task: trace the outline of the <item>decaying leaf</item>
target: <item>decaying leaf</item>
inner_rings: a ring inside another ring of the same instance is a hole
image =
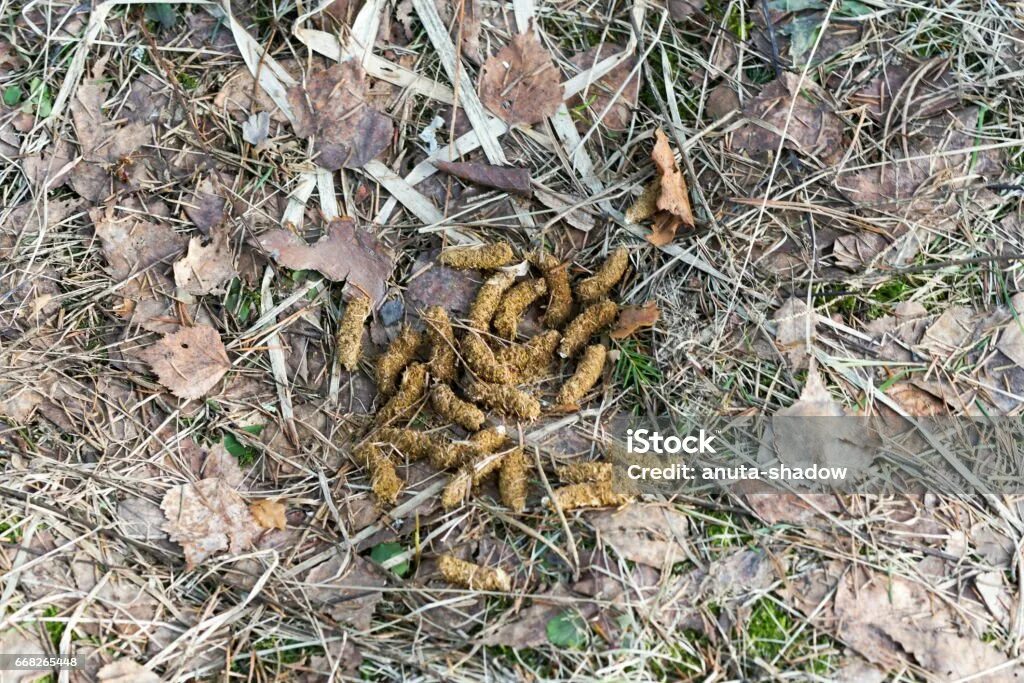
[[[286,506],[277,500],[271,499],[264,499],[253,502],[249,506],[249,510],[253,517],[260,526],[265,529],[272,529],[285,530],[287,527]]]
[[[779,148],[782,133],[786,132],[782,148],[791,149],[804,155],[817,157],[826,163],[836,162],[843,152],[843,122],[826,102],[823,90],[807,78],[801,80],[799,75],[786,72],[778,79],[766,85],[760,94],[744,105],[743,114],[749,121],[735,133],[732,146],[736,150],[773,153]]]
[[[369,628],[376,605],[384,598],[380,589],[388,584],[384,574],[371,563],[358,555],[349,555],[347,560],[340,553],[310,570],[304,581],[310,599],[316,604],[326,605],[334,619],[364,630]]]
[[[90,215],[112,275],[115,279],[122,280],[148,269],[181,253],[185,240],[166,224],[147,222],[132,214],[116,214],[111,207],[91,209]]]
[[[189,218],[204,235],[209,233],[211,229],[222,223],[225,215],[226,200],[217,191],[213,181],[210,177],[206,177],[194,189],[191,200],[185,204],[185,212]]]
[[[244,140],[250,144],[258,146],[265,142],[269,134],[269,128],[270,118],[268,113],[264,111],[259,113],[251,114],[242,125],[242,135]]]
[[[478,86],[481,102],[508,124],[535,124],[554,114],[563,101],[563,91],[559,73],[549,53],[541,44],[536,33],[532,32],[514,36],[509,45],[501,49],[483,64]]]
[[[187,255],[173,265],[175,283],[179,289],[191,295],[220,294],[224,293],[224,285],[234,277],[236,272],[233,263],[233,253],[228,241],[228,232],[224,229],[217,229],[207,238],[195,236],[190,239]]]
[[[802,369],[808,367],[809,351],[815,337],[815,329],[816,315],[802,299],[790,298],[777,310],[773,318],[776,328],[775,336],[776,344],[780,352],[789,362],[792,369]]]
[[[82,81],[69,105],[81,150],[82,160],[71,170],[70,181],[75,191],[84,198],[97,202],[111,194],[113,190],[123,187],[137,188],[147,174],[146,166],[133,156],[151,138],[150,125],[138,121],[114,126],[101,111],[110,86],[103,82],[104,60],[100,60],[95,67],[92,79],[86,79]]]
[[[656,143],[651,156],[657,170],[657,198],[654,203],[657,210],[653,215],[652,234],[646,238],[656,246],[665,246],[673,240],[680,226],[685,226],[692,229],[695,225],[690,203],[687,183],[677,163],[667,136],[660,128],[655,131]]]
[[[589,85],[587,89],[567,101],[567,106],[574,110],[584,105],[590,119],[594,120],[603,115],[599,122],[611,130],[624,130],[628,127],[639,97],[640,76],[639,72],[632,74],[638,60],[635,55],[631,55],[602,77]],[[591,69],[603,60],[620,52],[624,46],[608,43],[603,43],[570,57],[569,62],[580,72]],[[589,127],[590,121],[580,122],[580,127]]]
[[[187,564],[190,569],[225,548],[236,555],[250,547],[260,532],[260,528],[241,496],[221,478],[202,479],[194,484],[179,485],[168,491],[160,505],[168,522],[164,527],[173,541],[180,543],[183,547]]]
[[[687,559],[686,548],[689,529],[687,516],[671,507],[657,504],[632,504],[615,511],[602,511],[590,513],[589,519],[602,540],[613,548],[623,558],[658,568],[667,567]]]
[[[532,192],[529,169],[522,167],[508,167],[476,162],[449,162],[441,160],[436,160],[431,163],[440,170],[451,175],[470,182],[527,197],[531,196]]]
[[[973,331],[976,323],[975,311],[969,308],[961,306],[953,306],[946,309],[926,330],[921,341],[920,346],[939,358],[944,358],[956,353],[961,353],[971,344]]]
[[[369,105],[366,100],[367,92],[366,75],[358,60],[353,59],[324,69],[313,70],[306,78],[305,87],[296,86],[289,90],[288,98],[296,113],[295,131],[298,136],[313,138],[317,164],[327,169],[360,168],[383,151],[391,141],[393,125],[389,118]]]
[[[660,311],[655,301],[651,300],[640,306],[631,305],[622,307],[615,328],[611,331],[609,336],[613,339],[618,340],[626,339],[640,329],[653,326],[660,319]]]
[[[325,235],[313,244],[308,244],[290,230],[283,228],[267,233],[259,237],[259,245],[268,252],[277,263],[285,267],[298,270],[305,269],[316,270],[331,281],[347,281],[346,287],[369,295],[375,306],[383,302],[387,289],[387,282],[394,267],[394,256],[390,249],[369,232],[357,228],[351,218],[332,219],[327,226]]]
[[[1024,368],[1024,293],[1016,293],[1011,300],[1011,306],[1014,312],[1000,336],[996,348],[1019,366]]]
[[[232,366],[217,330],[205,325],[184,328],[173,334],[166,335],[158,342],[140,353],[140,357],[151,365],[161,384],[166,387],[176,396],[187,399],[197,399],[207,394]]]

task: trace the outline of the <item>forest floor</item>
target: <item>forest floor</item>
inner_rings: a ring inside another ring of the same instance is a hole
[[[334,0],[319,6],[275,0],[227,3],[3,1],[0,50],[0,652],[76,655],[82,667],[70,672],[0,672],[0,681],[644,680],[1019,680],[1024,629],[1024,497],[1011,495],[613,495],[599,482],[579,482],[572,465],[605,459],[601,436],[621,416],[741,417],[816,406],[817,414],[1020,416],[1024,402],[1024,221],[1024,7],[1014,3],[815,0],[599,2]],[[607,257],[625,246],[630,267],[608,294],[621,314],[581,338],[599,372],[576,393],[559,389],[587,361],[546,357],[517,367],[513,402],[488,398],[491,364],[572,329],[553,317],[553,283],[571,281],[575,316]],[[527,306],[507,334],[480,314],[479,289],[518,278]],[[452,247],[507,242],[512,252],[483,269],[449,268]],[[486,422],[453,426],[435,400],[445,390],[487,405]],[[466,440],[483,425],[506,430],[491,449]],[[454,559],[469,563],[470,581],[449,569]]]

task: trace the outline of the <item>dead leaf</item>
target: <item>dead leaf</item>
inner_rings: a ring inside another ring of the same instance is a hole
[[[482,12],[479,0],[434,0],[434,4],[443,23],[450,28],[453,40],[460,48],[463,55],[476,65],[481,64],[481,48],[480,44]]]
[[[117,515],[120,526],[120,531],[125,537],[152,543],[167,540],[167,535],[163,528],[165,520],[160,506],[148,499],[136,497],[130,497],[118,503]]]
[[[251,114],[242,125],[242,135],[244,140],[250,144],[258,146],[265,142],[269,134],[269,128],[270,118],[268,113],[264,111],[259,113]]]
[[[288,91],[288,99],[296,112],[295,133],[301,137],[313,137],[317,164],[330,170],[361,168],[385,149],[391,141],[393,125],[389,118],[369,105],[366,100],[367,92],[366,74],[357,60],[350,60],[324,69],[316,69],[306,76],[305,86],[295,86]]]
[[[446,173],[470,182],[527,197],[532,195],[529,169],[520,167],[502,167],[484,163],[472,162],[449,162],[441,160],[436,160],[431,163],[440,170]]]
[[[668,0],[668,9],[670,17],[675,21],[683,21],[703,11],[704,3],[697,0]]]
[[[633,504],[618,510],[589,513],[589,518],[602,539],[623,558],[657,568],[668,567],[688,559],[685,548],[689,528],[687,516],[671,507],[654,504],[649,505]]]
[[[166,224],[149,222],[140,219],[137,215],[125,213],[118,216],[110,206],[91,210],[89,214],[113,277],[118,280],[123,280],[170,259],[180,253],[184,245],[184,239]]]
[[[941,358],[947,357],[954,353],[962,352],[970,342],[972,332],[975,326],[975,312],[970,308],[959,306],[953,306],[946,309],[925,332],[920,346],[932,354]]]
[[[145,162],[135,156],[140,148],[152,140],[149,123],[131,122],[119,125],[108,120],[101,110],[110,86],[103,81],[105,59],[96,63],[92,79],[83,79],[69,105],[82,156],[81,161],[71,170],[70,181],[74,190],[84,198],[98,202],[117,190],[125,188],[136,189],[149,176]]]
[[[631,305],[622,307],[615,327],[610,334],[610,338],[618,340],[626,339],[640,329],[653,326],[660,319],[660,312],[655,300],[650,300],[641,306]]]
[[[353,555],[343,558],[339,554],[311,569],[305,578],[303,588],[311,602],[326,606],[334,619],[364,630],[370,627],[376,606],[384,598],[381,589],[387,585],[387,579],[380,569],[362,557]]]
[[[274,529],[285,530],[287,527],[286,506],[277,500],[269,499],[262,499],[249,504],[249,510],[258,524],[265,529]]]
[[[631,55],[602,77],[592,83],[583,91],[566,102],[567,106],[574,111],[583,106],[592,120],[604,114],[599,122],[612,131],[620,131],[628,128],[638,101],[640,78],[639,72],[630,77],[638,61],[636,55]],[[568,61],[580,72],[589,70],[601,61],[622,51],[625,46],[609,43],[602,43],[574,56]],[[585,128],[591,126],[591,121],[579,121],[578,126]]]
[[[164,527],[172,540],[183,545],[187,566],[191,569],[221,550],[227,549],[233,554],[241,553],[251,546],[261,530],[241,496],[222,479],[210,478],[172,488],[165,494],[161,507],[167,520]]]
[[[680,225],[693,229],[695,224],[690,204],[687,184],[683,175],[677,164],[667,136],[660,128],[655,133],[656,141],[652,154],[652,159],[656,167],[658,184],[657,197],[654,204],[657,209],[653,216],[652,234],[646,238],[656,246],[664,246],[673,241]]]
[[[394,256],[390,249],[369,232],[356,228],[352,219],[343,217],[332,220],[328,225],[324,236],[314,244],[308,244],[290,230],[278,229],[262,235],[259,239],[260,246],[267,251],[278,264],[291,269],[314,269],[331,281],[347,281],[347,287],[370,296],[375,306],[382,302],[387,292],[387,284],[394,267]]]
[[[485,62],[480,73],[478,89],[482,103],[504,121],[510,124],[535,124],[554,114],[563,101],[563,91],[559,73],[548,51],[542,46],[536,32],[514,35],[509,45],[500,50]]]
[[[1010,304],[1012,309],[1015,313],[1007,323],[1000,336],[996,348],[1019,366],[1024,368],[1024,292],[1019,292],[1012,297]]]
[[[701,590],[707,597],[716,601],[731,597],[748,594],[767,588],[774,581],[775,575],[772,564],[764,551],[749,549],[740,549],[712,562],[708,568],[706,577],[702,583]]]
[[[597,602],[581,600],[580,596],[560,582],[549,591],[531,596],[532,604],[518,612],[509,620],[490,632],[484,631],[478,641],[485,645],[500,645],[515,648],[532,648],[548,644],[546,628],[548,623],[569,609],[587,619],[595,615],[599,609]]]
[[[224,198],[218,194],[211,177],[206,177],[195,188],[191,201],[185,204],[185,213],[193,223],[204,235],[209,234],[210,230],[224,221],[226,202]]]
[[[843,153],[843,122],[825,101],[825,95],[821,88],[805,77],[801,83],[799,75],[786,72],[780,79],[768,83],[759,94],[744,106],[743,114],[749,121],[734,133],[732,148],[738,151],[774,153],[779,147],[781,135],[785,130],[785,139],[781,147],[822,159],[826,163],[836,162]]]
[[[99,683],[161,683],[160,677],[143,666],[130,659],[120,659],[105,665],[97,671]]]
[[[179,289],[192,295],[221,294],[225,291],[224,286],[237,274],[233,265],[234,256],[228,241],[228,233],[226,229],[215,229],[209,238],[195,236],[190,239],[187,255],[179,261],[175,262],[173,268],[175,283]]]
[[[232,365],[217,330],[205,325],[184,328],[173,334],[165,335],[162,339],[139,354],[142,359],[151,365],[161,384],[166,387],[176,396],[187,399],[198,399],[210,392]]]
[[[902,381],[894,384],[887,389],[885,394],[892,399],[910,416],[931,416],[949,414],[944,400],[923,389],[912,382]]]
[[[790,298],[778,309],[773,317],[776,327],[775,337],[776,345],[781,353],[788,361],[793,370],[803,369],[808,366],[809,355],[815,336],[816,315],[802,299]]]
[[[216,109],[229,113],[238,121],[244,121],[251,115],[265,112],[271,121],[281,124],[288,123],[288,119],[264,90],[258,84],[247,67],[243,66],[228,77],[214,98],[213,105]],[[278,63],[291,73],[296,64],[290,60],[282,60]]]
[[[535,189],[535,196],[540,202],[557,214],[557,219],[564,221],[574,228],[587,233],[596,227],[596,219],[594,213],[590,211],[588,205],[590,201],[572,196],[540,189]]]

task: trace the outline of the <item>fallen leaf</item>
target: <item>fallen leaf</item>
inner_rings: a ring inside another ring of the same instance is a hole
[[[590,119],[595,120],[603,114],[600,123],[611,130],[620,131],[628,128],[632,117],[632,113],[638,102],[640,79],[639,72],[632,74],[639,60],[635,55],[631,55],[602,77],[589,84],[587,88],[567,101],[567,106],[574,111],[584,108]],[[571,57],[569,61],[577,69],[577,73],[591,69],[604,59],[613,56],[624,49],[622,45],[603,43]],[[585,128],[591,126],[591,121],[580,121],[577,126]]]
[[[215,229],[210,237],[193,236],[190,240],[186,256],[173,264],[173,268],[175,283],[179,289],[192,295],[221,294],[225,292],[224,286],[237,274],[233,265],[234,258],[232,250],[228,242],[228,233],[226,229]]]
[[[369,232],[356,228],[352,219],[343,217],[331,220],[326,229],[326,234],[313,244],[308,244],[290,230],[278,229],[260,236],[259,243],[279,265],[296,270],[309,269],[315,270],[331,281],[347,281],[347,287],[370,296],[375,306],[384,300],[387,290],[387,284],[394,267],[394,256],[390,249]]]
[[[244,122],[249,116],[266,111],[270,120],[283,125],[288,122],[287,118],[263,88],[259,86],[247,67],[243,66],[229,76],[214,97],[213,106],[217,109],[232,115],[236,121]],[[286,71],[293,72],[296,64],[290,60],[282,60],[278,62]]]
[[[295,111],[295,133],[301,137],[312,137],[318,165],[330,170],[361,168],[385,149],[391,141],[394,126],[388,117],[366,103],[367,91],[366,75],[358,60],[353,59],[324,69],[316,69],[306,76],[305,86],[295,86],[288,91],[288,99]]]
[[[105,60],[99,60],[95,66],[92,79],[84,79],[77,88],[75,96],[69,104],[82,158],[71,171],[70,180],[72,188],[84,198],[98,202],[117,190],[125,188],[137,189],[148,175],[146,164],[135,156],[136,152],[152,139],[149,123],[137,122],[115,125],[101,111],[110,86],[103,79]]]
[[[269,134],[270,115],[265,111],[262,112],[251,114],[248,118],[242,125],[242,135],[244,140],[248,143],[257,146],[265,142]]]
[[[131,213],[116,214],[110,206],[91,210],[89,214],[112,275],[116,280],[125,280],[179,254],[184,246],[184,239],[166,224],[146,221]]]
[[[470,182],[527,197],[533,195],[530,180],[531,174],[528,168],[514,167],[505,167],[475,162],[449,162],[441,160],[436,160],[431,163],[440,170],[446,173]]]
[[[463,55],[478,66],[481,62],[481,48],[480,44],[482,12],[479,0],[434,0],[434,4],[443,23],[450,28],[453,40],[460,48]]]
[[[161,505],[167,522],[164,527],[172,540],[182,545],[188,568],[192,568],[221,550],[227,549],[233,554],[241,553],[251,546],[261,530],[241,496],[222,479],[211,478],[171,488],[165,495]]]
[[[788,361],[793,370],[802,369],[808,367],[809,353],[815,338],[815,327],[816,315],[803,300],[794,297],[787,300],[776,312],[772,319],[776,326],[775,339],[776,345],[780,352]]]
[[[249,510],[258,524],[265,529],[274,529],[285,530],[287,527],[286,506],[277,500],[269,499],[263,499],[249,504]]]
[[[1012,309],[1015,313],[1007,323],[1000,336],[996,348],[1019,366],[1024,368],[1024,292],[1019,292],[1012,297],[1010,304]]]
[[[140,664],[130,659],[120,659],[105,665],[97,671],[97,675],[99,683],[161,683],[160,677]]]
[[[383,598],[382,588],[387,585],[387,577],[379,568],[360,556],[350,555],[345,558],[338,554],[310,570],[303,583],[303,588],[311,602],[326,606],[334,619],[364,630],[370,627],[376,606]]]
[[[583,232],[588,232],[596,227],[596,219],[594,213],[588,209],[589,200],[554,192],[538,189],[535,192],[535,197],[548,208],[556,213],[556,218]]]
[[[942,415],[949,412],[944,401],[913,383],[904,381],[894,383],[885,392],[886,396],[894,400],[908,415],[916,417]]]
[[[743,113],[748,121],[734,133],[732,148],[741,151],[774,153],[780,146],[781,132],[786,131],[782,147],[809,156],[819,157],[826,163],[836,162],[843,153],[843,122],[826,103],[823,91],[810,80],[787,72],[782,77],[767,84],[758,96],[750,100],[743,108]]]
[[[504,121],[510,124],[536,124],[555,114],[563,100],[563,91],[559,73],[549,53],[541,44],[536,33],[532,32],[513,36],[510,44],[500,50],[485,62],[480,73],[478,89],[482,103]]]
[[[631,305],[622,307],[615,327],[610,334],[610,338],[618,340],[626,339],[640,329],[653,326],[660,318],[660,312],[655,301],[651,300],[640,306]]]
[[[224,198],[218,194],[211,178],[206,176],[195,188],[191,201],[185,204],[185,213],[193,223],[204,235],[209,233],[211,229],[224,222],[226,202]]]
[[[689,528],[687,516],[671,507],[654,504],[649,505],[633,504],[619,510],[594,512],[588,515],[600,538],[613,548],[623,558],[657,568],[668,567],[688,559],[685,549]]]
[[[921,341],[920,346],[932,354],[941,358],[950,356],[951,354],[964,351],[969,344],[975,324],[975,313],[972,309],[961,306],[953,306],[948,308],[927,328]]]
[[[130,497],[118,503],[117,510],[118,523],[121,527],[119,531],[125,537],[152,543],[167,540],[167,535],[163,528],[165,520],[160,506],[148,499],[136,497]]]
[[[775,574],[772,564],[764,551],[749,549],[741,549],[724,556],[711,563],[707,570],[707,575],[699,589],[709,598],[716,600],[753,593],[766,588],[775,580]]]
[[[880,66],[881,72],[862,87],[849,95],[850,104],[864,106],[869,116],[880,122],[891,116],[890,125],[895,125],[906,116],[912,119],[928,118],[952,110],[963,95],[962,86],[950,71],[948,59],[940,58],[919,62],[904,57],[904,63],[890,63],[884,60]],[[913,81],[914,87],[906,88],[907,81]]]
[[[701,12],[705,4],[698,0],[668,0],[668,9],[670,17],[675,21],[683,21]]]
[[[548,623],[557,618],[566,610],[566,606],[571,603],[576,611],[587,620],[598,612],[599,608],[597,602],[581,600],[578,594],[559,583],[545,593],[532,595],[532,604],[520,611],[499,627],[489,632],[485,629],[478,642],[485,645],[500,645],[519,649],[537,647],[548,644],[547,629]]]
[[[654,246],[665,246],[674,240],[680,224],[692,229],[695,225],[690,203],[687,184],[683,175],[677,164],[667,136],[660,128],[655,132],[656,142],[652,154],[652,159],[656,167],[658,184],[657,195],[654,205],[657,209],[653,216],[652,234],[646,237]]]
[[[166,387],[176,396],[187,399],[198,399],[210,392],[232,365],[216,330],[206,325],[184,328],[173,334],[165,335],[162,339],[139,354],[142,360],[150,364],[162,385]]]

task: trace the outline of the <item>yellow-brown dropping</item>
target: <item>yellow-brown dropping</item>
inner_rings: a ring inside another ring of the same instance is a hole
[[[510,453],[503,459],[499,476],[499,490],[503,504],[515,512],[521,512],[525,509],[529,468],[529,461],[522,449],[516,449]]]
[[[381,408],[376,417],[377,423],[383,425],[399,418],[406,417],[408,412],[422,399],[426,392],[427,386],[427,373],[426,366],[421,363],[413,363],[407,367],[403,374],[399,389],[385,405]]]
[[[510,384],[516,379],[509,368],[498,362],[495,354],[487,344],[479,333],[469,329],[463,336],[460,345],[460,350],[465,363],[474,374],[486,382],[501,384]]]
[[[511,580],[507,573],[499,568],[485,567],[459,559],[450,555],[442,555],[438,561],[438,568],[444,580],[451,584],[473,590],[506,592],[511,590]]]
[[[457,269],[469,269],[486,270],[495,269],[512,264],[515,260],[515,254],[509,242],[502,241],[493,244],[455,247],[444,250],[440,256],[440,262],[449,267]]]
[[[455,344],[455,335],[447,312],[441,306],[432,306],[424,311],[423,318],[426,325],[426,333],[430,348],[429,367],[431,375],[436,379],[446,383],[456,380],[457,370],[457,354]]]
[[[556,469],[556,474],[561,481],[567,483],[611,482],[613,473],[613,464],[606,462],[581,462],[567,465]]]
[[[474,399],[503,414],[526,420],[534,420],[540,415],[541,407],[537,399],[524,392],[510,386],[491,384],[483,382],[476,382],[473,386],[472,395]]]
[[[504,347],[495,354],[497,361],[516,375],[516,380],[525,381],[544,374],[550,367],[562,335],[556,330],[548,330],[536,335],[523,345],[512,345]]]
[[[587,347],[573,374],[560,389],[556,398],[557,403],[564,406],[575,405],[597,382],[600,378],[606,361],[607,350],[601,343]]]
[[[436,413],[443,418],[460,426],[469,431],[475,431],[481,428],[485,420],[485,415],[477,406],[456,396],[453,390],[447,384],[437,384],[431,391],[431,406]]]
[[[467,499],[474,488],[478,486],[491,475],[500,469],[507,454],[488,453],[476,456],[472,461],[464,464],[448,483],[442,493],[442,504],[445,509],[451,509],[460,505]]]
[[[364,466],[369,471],[371,489],[378,502],[393,505],[396,501],[403,487],[404,483],[398,475],[394,463],[376,444],[370,443],[359,446],[354,454],[358,463]]]
[[[559,348],[559,355],[564,358],[573,357],[586,345],[591,336],[610,326],[616,319],[618,312],[618,305],[605,299],[588,307],[569,323],[564,332]]]
[[[460,442],[448,442],[431,456],[431,462],[439,469],[446,469],[456,466],[464,465],[471,462],[479,456],[495,452],[507,442],[507,437],[503,426],[495,426],[475,432],[468,440]]]
[[[439,447],[438,442],[431,436],[413,429],[388,427],[378,430],[373,436],[373,440],[378,443],[385,443],[392,446],[405,457],[411,461],[427,458]]]
[[[576,293],[579,300],[585,303],[591,303],[604,298],[617,283],[622,279],[629,265],[629,257],[628,250],[624,247],[619,247],[611,253],[594,274],[578,283],[576,289]]]
[[[539,250],[531,254],[530,260],[542,273],[545,280],[549,296],[543,324],[551,328],[561,328],[570,317],[573,302],[567,265],[561,263],[552,254]]]
[[[337,348],[337,361],[345,369],[351,372],[356,369],[361,349],[361,343],[364,323],[371,310],[371,302],[368,296],[357,294],[346,306],[338,327],[335,339]]]
[[[604,507],[624,505],[630,501],[631,497],[613,492],[611,481],[600,481],[571,484],[553,491],[552,505],[563,510],[570,510],[587,507]]]
[[[508,273],[503,272],[494,275],[487,279],[481,287],[470,307],[468,318],[471,327],[482,332],[486,332],[506,290],[514,283],[514,276]]]
[[[514,340],[516,336],[519,322],[527,308],[538,298],[548,290],[544,279],[530,279],[516,284],[509,289],[502,298],[494,316],[493,323],[495,329],[502,338],[509,340]]]
[[[378,391],[385,396],[391,395],[395,390],[396,383],[403,370],[413,361],[424,340],[424,336],[408,326],[404,326],[385,352],[380,357],[377,362],[376,368]]]

